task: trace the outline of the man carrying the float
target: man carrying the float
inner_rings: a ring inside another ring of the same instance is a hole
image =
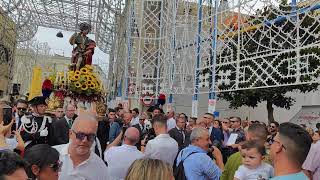
[[[46,144],[53,145],[52,123],[52,119],[48,116],[45,116],[45,112],[47,108],[46,98],[42,96],[38,96],[30,100],[29,103],[31,105],[32,113],[31,115],[26,115],[21,118],[22,125],[21,126],[21,135],[25,143],[26,147],[26,149],[31,147],[37,144]]]

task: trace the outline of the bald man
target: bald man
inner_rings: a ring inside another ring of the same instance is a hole
[[[140,139],[140,134],[138,129],[134,127],[129,127],[125,132],[124,136],[123,145],[119,146],[115,146],[110,148],[106,150],[104,154],[104,158],[106,162],[108,165],[108,170],[110,178],[111,179],[124,179],[126,175],[128,169],[131,165],[136,159],[140,159],[145,155],[139,151],[135,145]]]
[[[63,162],[62,169],[59,175],[59,180],[72,179],[100,180],[108,179],[107,170],[105,163],[96,154],[91,152],[91,147],[95,139],[97,130],[98,124],[97,120],[91,114],[83,114],[79,115],[76,119],[71,128],[69,132],[69,143],[63,145],[53,146],[60,152],[60,161]]]

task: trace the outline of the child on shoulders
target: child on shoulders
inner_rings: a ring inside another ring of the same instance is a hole
[[[263,162],[264,157],[266,154],[266,150],[264,144],[258,141],[254,140],[244,142],[245,143],[241,145],[242,165],[239,167],[234,176],[234,180],[267,180],[273,177],[273,167],[269,164]]]

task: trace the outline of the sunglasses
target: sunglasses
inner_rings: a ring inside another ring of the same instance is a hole
[[[22,111],[26,111],[28,109],[26,108],[17,108],[17,110]]]
[[[56,161],[58,162],[49,165],[50,168],[55,172],[60,172],[61,170],[62,164],[64,164],[60,161]]]
[[[276,128],[276,126],[270,126],[270,128]]]
[[[77,139],[83,141],[85,138],[86,137],[88,141],[93,142],[95,139],[96,135],[94,134],[88,134],[80,132],[76,132],[73,130],[71,131],[75,134],[76,138]]]
[[[138,120],[143,120],[144,121],[146,119],[140,119]]]
[[[229,121],[232,123],[239,122],[237,121]]]
[[[225,124],[230,123],[228,122],[221,122]]]

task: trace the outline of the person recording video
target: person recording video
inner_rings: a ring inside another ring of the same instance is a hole
[[[22,151],[24,150],[24,142],[21,137],[20,132],[19,130],[15,131],[11,131],[13,125],[15,121],[15,120],[12,116],[12,108],[9,106],[3,103],[1,103],[0,106],[1,110],[0,111],[0,150],[10,150],[12,151],[16,149]]]

